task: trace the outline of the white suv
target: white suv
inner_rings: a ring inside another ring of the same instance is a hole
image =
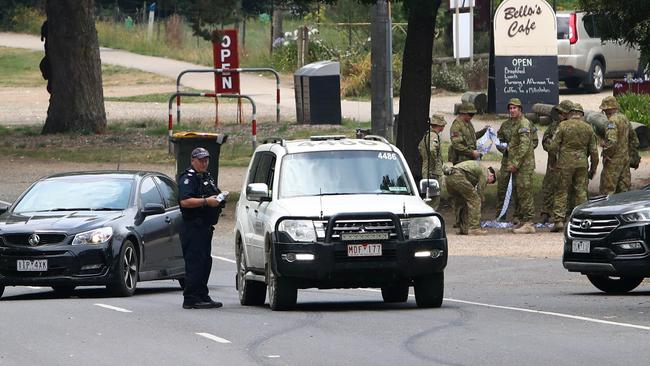
[[[557,17],[557,29],[559,80],[564,81],[567,88],[578,88],[582,83],[589,91],[598,92],[602,90],[605,78],[624,78],[628,73],[635,74],[635,77],[640,77],[645,73],[639,62],[640,53],[638,48],[632,48],[614,41],[601,41],[600,34],[597,25],[596,16],[587,14],[583,12],[558,12]]]
[[[236,284],[241,305],[263,305],[268,287],[270,309],[281,310],[293,307],[296,303],[298,288],[342,288],[379,287],[385,302],[407,302],[410,285],[414,286],[416,302],[419,307],[440,307],[442,302],[444,287],[444,269],[447,263],[447,241],[442,217],[423,201],[401,152],[380,136],[367,136],[363,139],[350,139],[343,136],[317,136],[310,139],[289,141],[278,139],[258,147],[252,158],[236,210],[235,239],[237,268]],[[436,187],[438,182],[421,180],[420,190]]]

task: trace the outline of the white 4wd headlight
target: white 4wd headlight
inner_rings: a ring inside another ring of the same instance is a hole
[[[312,220],[284,220],[279,223],[278,230],[285,232],[295,241],[304,242],[316,242],[316,233],[313,222]]]
[[[75,236],[72,242],[72,245],[84,245],[88,244],[92,245],[101,244],[108,242],[113,235],[113,231],[112,227],[104,227],[101,228],[80,233]]]
[[[650,221],[650,209],[643,209],[637,211],[625,213],[621,215],[621,217],[624,221],[629,222],[646,222]]]
[[[405,234],[408,235],[408,239],[422,239],[429,238],[432,234],[434,230],[442,227],[442,224],[440,220],[437,216],[427,216],[425,217],[418,217],[402,220],[402,224]]]

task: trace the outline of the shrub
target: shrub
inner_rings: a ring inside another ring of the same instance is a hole
[[[479,60],[472,65],[468,62],[464,62],[459,65],[455,65],[434,64],[432,68],[432,86],[437,88],[455,92],[462,92],[468,90],[481,90],[487,88],[487,61]]]
[[[621,112],[631,121],[638,122],[650,127],[650,95],[644,94],[639,94],[627,93],[629,94],[620,95],[616,98],[621,107]]]
[[[341,93],[343,97],[368,97],[371,93],[371,55],[368,53],[362,56],[344,58],[341,62],[341,71],[343,80]],[[393,55],[392,64],[393,96],[398,96],[400,91],[402,68],[402,61],[399,55]]]
[[[23,6],[18,6],[9,13],[10,24],[9,24],[11,31],[15,32],[35,34],[40,35],[41,26],[46,19],[43,13],[35,8]]]

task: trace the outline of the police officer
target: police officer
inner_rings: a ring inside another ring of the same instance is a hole
[[[204,309],[221,307],[223,303],[214,301],[210,297],[207,285],[212,266],[211,245],[214,227],[217,222],[228,192],[220,192],[208,170],[210,154],[206,149],[199,147],[191,152],[191,167],[184,171],[178,178],[179,194],[179,201],[183,219],[181,227],[180,236],[185,264],[185,280],[183,309]]]
[[[557,180],[555,184],[555,188],[553,211],[554,225],[551,231],[556,232],[564,231],[566,214],[574,208],[567,206],[568,202],[567,195],[572,189],[575,193],[575,199],[573,203],[576,206],[587,201],[587,193],[588,179],[593,178],[599,162],[596,136],[591,126],[586,122],[582,120],[583,110],[581,104],[573,103],[568,120],[561,122],[549,146],[549,154],[557,154],[557,164],[556,168]]]
[[[453,122],[450,128],[450,134],[451,144],[448,150],[448,161],[455,165],[460,162],[468,160],[475,160],[480,158],[480,154],[477,148],[477,139],[482,137],[487,130],[487,127],[477,132],[475,130],[471,122],[471,120],[477,111],[474,105],[468,102],[464,102],[460,105],[458,117]]]
[[[496,180],[496,175],[493,167],[483,168],[476,160],[469,160],[458,163],[452,167],[444,167],[444,174],[446,175],[447,189],[454,205],[455,213],[458,221],[459,231],[459,235],[486,235],[488,232],[480,227],[481,206],[484,195],[485,185],[494,183]]]
[[[422,177],[435,179],[439,182],[441,190],[443,186],[442,162],[440,134],[445,128],[446,122],[443,116],[439,115],[432,115],[429,122],[430,130],[423,138],[419,144],[418,147],[422,161]],[[436,210],[437,210],[440,203],[440,196],[436,196],[431,199],[429,205]]]
[[[619,112],[619,105],[614,96],[608,96],[602,100],[600,108],[608,118],[608,124],[606,128],[602,151],[603,169],[601,173],[600,186],[600,194],[606,195],[628,191],[631,185],[630,162],[630,151],[636,151],[639,145],[639,142],[635,132],[631,130],[631,125],[626,116]]]

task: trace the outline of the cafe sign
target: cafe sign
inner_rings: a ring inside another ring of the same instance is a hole
[[[496,9],[494,21],[496,108],[497,113],[506,113],[508,99],[513,97],[520,98],[525,112],[529,112],[534,103],[558,104],[559,94],[557,56],[557,29],[555,13],[550,5],[545,0],[506,0]]]

